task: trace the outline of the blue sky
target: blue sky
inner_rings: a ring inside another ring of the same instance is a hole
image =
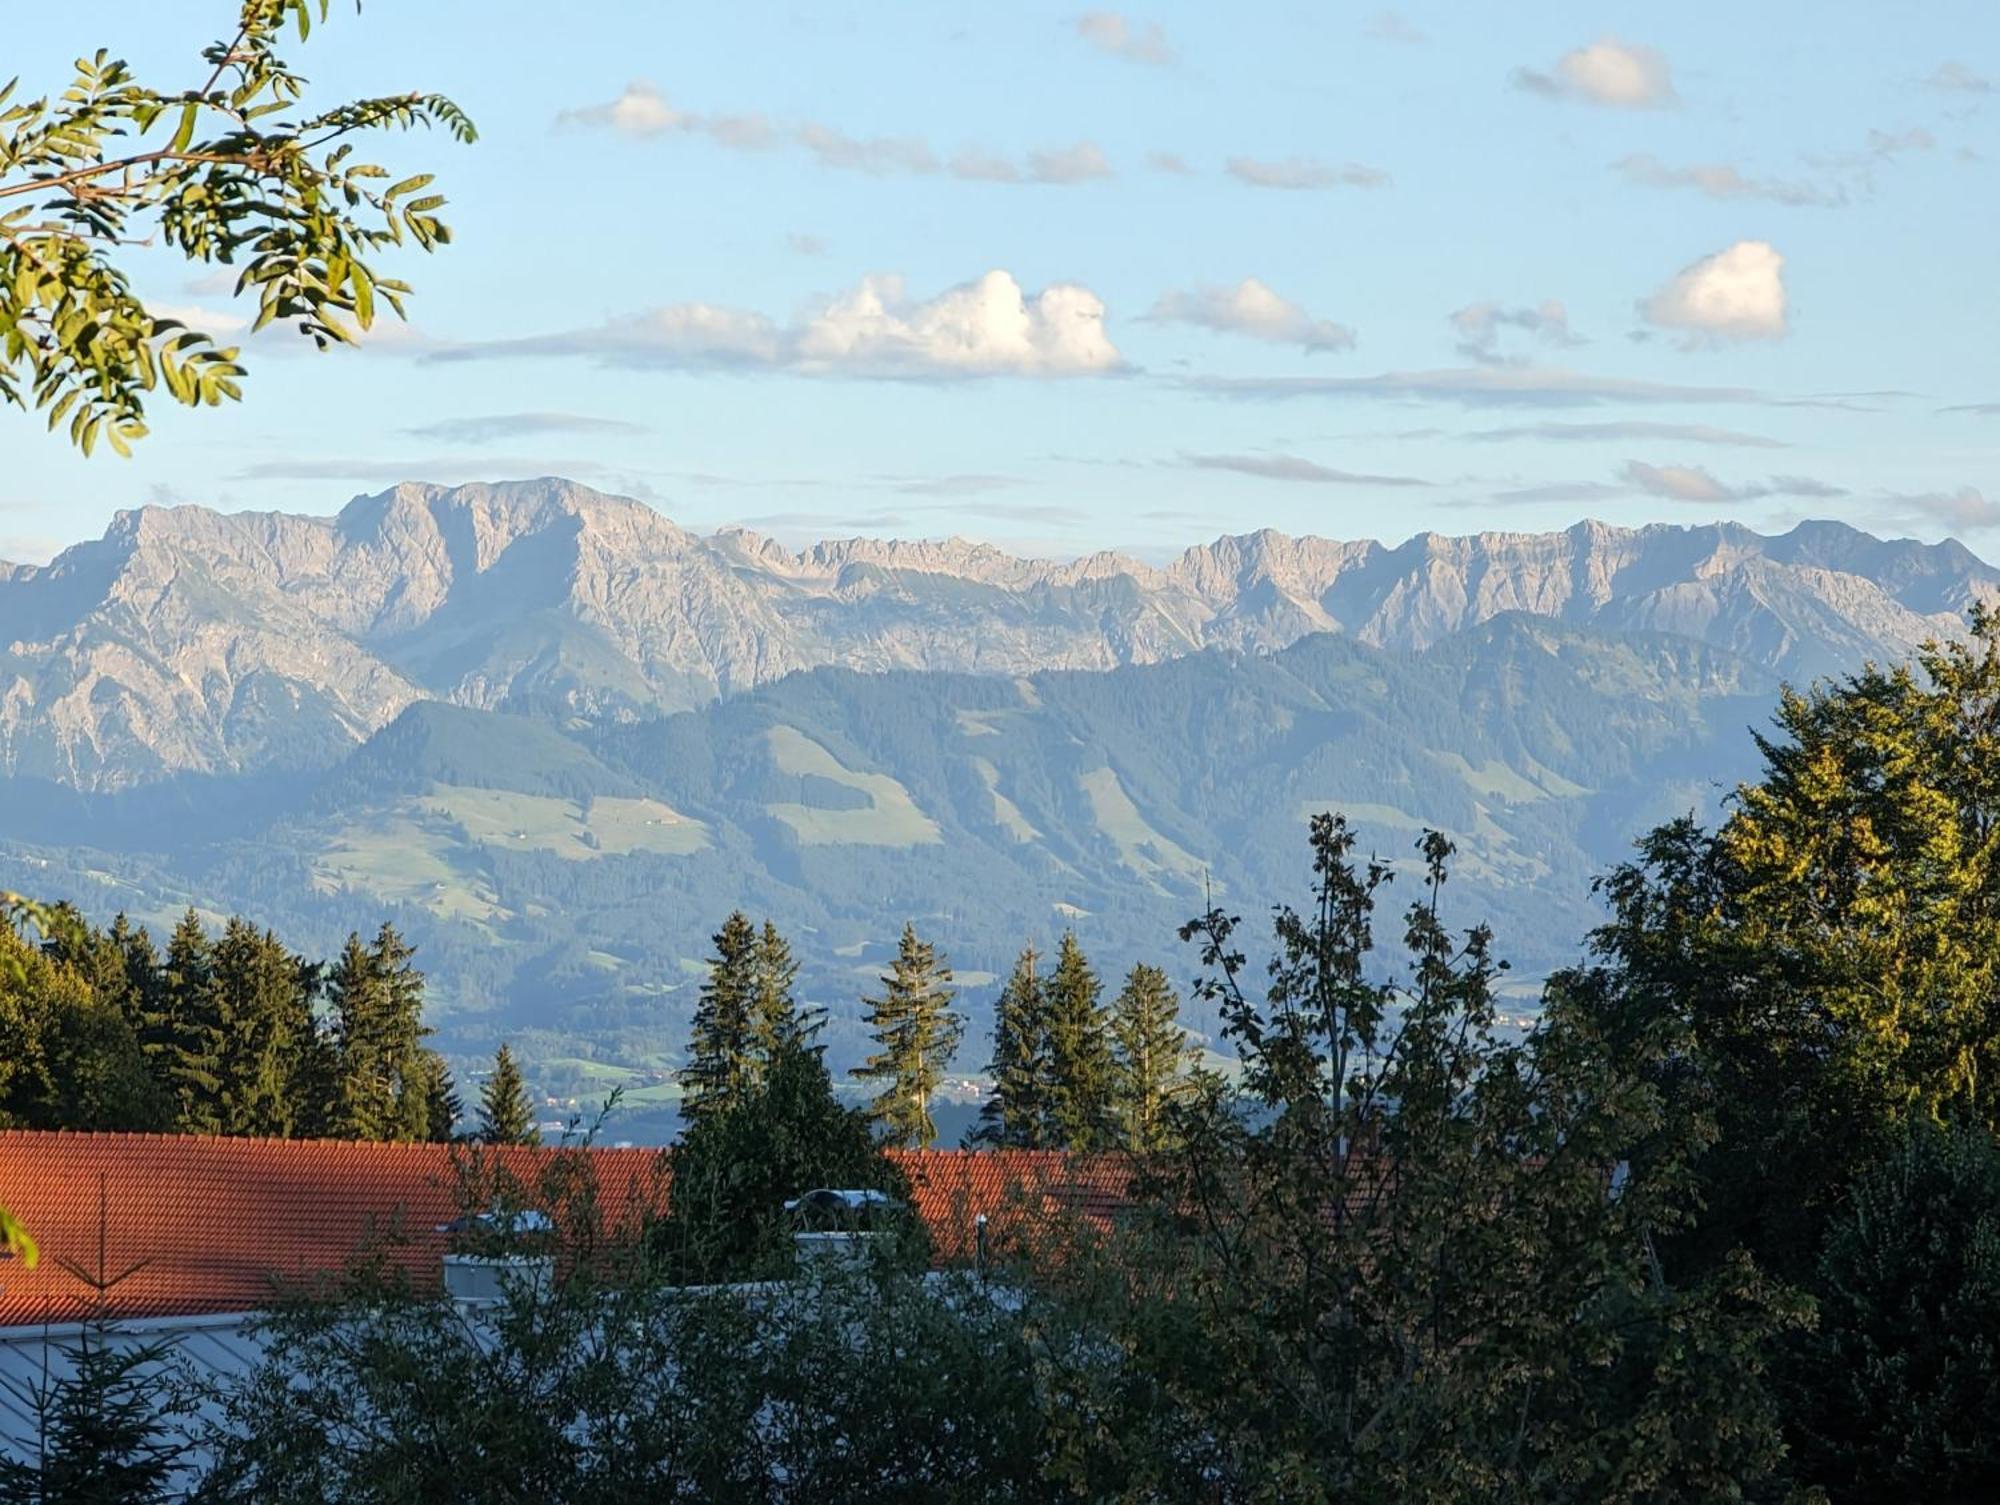
[[[444,482],[554,473],[643,498],[691,528],[743,523],[784,537],[962,534],[1056,556],[1115,546],[1151,556],[1258,525],[1344,537],[1732,517],[1768,530],[1814,515],[2000,552],[2000,372],[1995,363],[2000,16],[1989,1],[1490,5],[800,6],[375,0],[292,50],[322,99],[424,86],[450,92],[479,122],[481,142],[384,138],[377,159],[440,173],[458,243],[394,266],[416,286],[410,329],[331,356],[258,337],[244,404],[193,414],[164,408],[134,460],[78,459],[27,415],[0,411],[0,557],[39,559],[147,501],[323,513],[402,478]],[[75,54],[104,45],[175,87],[231,8],[221,0],[103,0],[86,8],[37,7],[8,28],[24,90],[60,90]],[[141,283],[161,304],[227,334],[228,291],[165,259],[142,262]]]

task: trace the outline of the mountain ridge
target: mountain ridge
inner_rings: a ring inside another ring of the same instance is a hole
[[[1851,668],[1956,630],[1973,599],[2000,598],[2000,573],[1960,545],[1879,539],[1838,522],[1811,522],[1768,536],[1734,523],[1624,528],[1589,520],[1557,533],[1419,534],[1398,545],[1254,531],[1195,546],[1161,566],[1105,551],[1068,562],[1023,559],[971,540],[826,540],[796,551],[744,529],[697,535],[641,502],[548,478],[448,488],[408,483],[354,499],[332,517],[155,506],[118,513],[102,538],[70,547],[48,565],[0,569],[0,773],[41,776],[85,790],[129,787],[180,775],[327,767],[421,699],[613,724],[694,708],[809,668],[956,670],[1003,675],[1152,663],[1215,646],[1272,653],[1313,632],[1337,632],[1385,649],[1421,649],[1500,614],[1518,611],[1604,631],[1664,631],[1725,647],[1794,680]]]

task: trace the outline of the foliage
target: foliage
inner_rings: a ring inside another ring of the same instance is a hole
[[[760,1022],[759,1007],[764,992],[759,937],[747,916],[740,910],[731,913],[713,939],[715,950],[696,1005],[687,1060],[680,1074],[684,1089],[682,1117],[691,1124],[741,1104],[753,1088],[756,1075],[755,1049]]]
[[[1787,1374],[1790,1408],[1806,1474],[1840,1501],[1973,1501],[2000,1498],[2000,1447],[1992,1423],[2000,1409],[2000,1145],[1984,1127],[1962,1124],[1941,1128],[1919,1121],[1907,1130],[1902,1144],[1861,1176],[1829,1228],[1814,1280],[1819,1306],[1819,1328],[1801,1340]]]
[[[1073,932],[1066,932],[1058,946],[1055,965],[1045,986],[1050,1063],[1049,1078],[1049,1130],[1053,1147],[1085,1151],[1100,1148],[1109,1137],[1115,1081],[1107,1018],[1100,1001],[1101,985]]]
[[[174,320],[150,314],[115,257],[124,247],[156,242],[192,261],[239,268],[234,290],[258,299],[254,330],[287,319],[319,346],[351,343],[375,322],[379,302],[402,317],[409,287],[376,271],[377,254],[407,243],[426,251],[450,241],[429,173],[400,178],[353,155],[357,135],[438,125],[464,143],[475,139],[471,121],[442,95],[416,93],[366,98],[315,112],[301,108],[306,82],[277,53],[288,24],[304,42],[329,0],[242,0],[234,35],[203,49],[203,78],[191,87],[163,91],[140,83],[128,64],[103,51],[76,60],[74,81],[60,97],[17,102],[13,82],[0,91],[0,399],[47,412],[50,429],[68,418],[70,438],[88,455],[100,438],[122,455],[145,433],[145,401],[157,388],[189,407],[240,397],[240,352]]]
[[[879,1048],[851,1073],[858,1079],[883,1083],[868,1109],[890,1145],[929,1147],[938,1135],[929,1105],[960,1042],[964,1023],[952,1010],[952,973],[931,945],[918,938],[913,925],[905,924],[892,970],[882,977],[883,995],[863,1000],[869,1010],[869,1028]]]
[[[1030,945],[1018,957],[996,1003],[993,1054],[987,1069],[993,1085],[971,1134],[974,1143],[1000,1148],[1044,1149],[1050,1147],[1049,1107],[1052,1090],[1047,988],[1037,969],[1039,956]]]
[[[1143,1156],[1163,1149],[1171,1142],[1173,1111],[1196,1086],[1196,1053],[1179,1022],[1179,1003],[1163,970],[1140,962],[1132,968],[1111,1008],[1110,1026],[1115,1052],[1111,1115],[1118,1147]]]
[[[753,1009],[752,1047],[754,1064],[760,1076],[788,1050],[808,1044],[823,1026],[823,1015],[817,1010],[802,1015],[795,993],[800,969],[788,944],[773,922],[766,918],[759,933],[756,952],[756,994]]]
[[[1434,832],[1424,838],[1425,889],[1407,911],[1408,982],[1371,978],[1372,911],[1387,868],[1352,864],[1353,834],[1335,817],[1313,819],[1314,903],[1304,914],[1280,907],[1266,995],[1251,994],[1233,917],[1213,908],[1188,926],[1244,1064],[1247,1105],[1203,1101],[1182,1118],[1183,1147],[1155,1159],[1146,1184],[1152,1210],[1107,1260],[1077,1261],[1132,1369],[1094,1402],[1156,1496],[1244,1500],[1732,1500],[1774,1471],[1783,1450],[1761,1376],[1769,1337],[1796,1316],[1741,1259],[1696,1285],[1674,1285],[1651,1255],[1653,1234],[1682,1225],[1694,1212],[1685,1159],[1707,1136],[1703,1123],[1668,1119],[1660,1095],[1559,1002],[1527,1044],[1504,1044],[1494,1034],[1492,942],[1482,927],[1454,940],[1440,917],[1450,844]],[[1658,1035],[1628,1045],[1657,1053],[1673,1043]]]
[[[7,1399],[24,1406],[36,1426],[36,1443],[32,1457],[0,1456],[0,1497],[20,1505],[162,1505],[181,1496],[176,1487],[185,1448],[176,1433],[187,1408],[170,1341],[143,1342],[117,1337],[106,1323],[93,1322],[60,1349],[63,1372],[42,1377]]]
[[[496,1051],[493,1069],[481,1088],[478,1122],[478,1137],[482,1143],[504,1145],[531,1145],[539,1142],[540,1136],[535,1124],[534,1107],[517,1063],[509,1046],[504,1041]]]
[[[1689,1050],[1662,1063],[1657,1081],[1680,1101],[1717,1116],[1722,1134],[1701,1167],[1709,1213],[1689,1253],[1709,1259],[1740,1242],[1778,1273],[1809,1277],[1824,1224],[1856,1171],[1911,1122],[1965,1113],[1991,1126],[2000,1114],[2000,617],[1976,608],[1970,642],[1927,646],[1915,667],[1873,670],[1781,699],[1777,736],[1760,738],[1764,776],[1739,790],[1729,819],[1713,834],[1684,819],[1655,830],[1604,884],[1614,917],[1592,940],[1597,963],[1562,980],[1561,987],[1607,1020],[1670,1014],[1685,1033]]]
[[[733,1108],[698,1118],[675,1146],[669,1213],[653,1232],[653,1246],[670,1278],[691,1284],[789,1273],[793,1250],[784,1202],[814,1188],[877,1189],[905,1203],[910,1192],[903,1176],[879,1153],[864,1115],[839,1104],[818,1052],[795,1044],[783,1051],[757,1086]]]

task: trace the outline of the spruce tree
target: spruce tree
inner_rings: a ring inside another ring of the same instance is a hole
[[[1109,1136],[1114,1072],[1106,1014],[1100,1002],[1101,986],[1073,932],[1066,932],[1059,946],[1056,963],[1046,985],[1050,1068],[1049,1122],[1052,1147],[1083,1151],[1100,1147]]]
[[[690,1123],[738,1105],[754,1085],[760,986],[760,944],[754,927],[742,911],[735,911],[713,937],[716,952],[696,1003],[688,1061],[680,1073],[684,1089],[681,1114]]]
[[[1112,1008],[1111,1030],[1115,1047],[1113,1119],[1120,1147],[1137,1155],[1168,1148],[1168,1108],[1190,1088],[1195,1055],[1178,1021],[1178,1002],[1163,970],[1140,963],[1131,969]]]
[[[153,1011],[148,1017],[141,1041],[156,1079],[161,1082],[175,1103],[176,1125],[183,1132],[214,1133],[223,1131],[221,1060],[224,1036],[214,978],[212,945],[198,914],[190,907],[170,937]]]
[[[328,989],[336,1023],[336,1097],[332,1128],[337,1137],[408,1142],[426,1138],[430,1127],[430,1080],[423,1063],[422,980],[412,965],[413,951],[386,922],[371,947],[352,934],[329,975]]]
[[[755,959],[756,993],[752,1019],[752,1046],[756,1073],[760,1081],[788,1048],[806,1045],[823,1023],[817,1011],[802,1014],[794,992],[799,969],[786,940],[767,918],[759,935]]]
[[[535,1126],[533,1105],[521,1073],[509,1046],[503,1042],[497,1050],[492,1071],[482,1086],[478,1116],[478,1137],[483,1143],[503,1145],[530,1145],[539,1143],[539,1134]]]
[[[962,1035],[962,1020],[949,1009],[953,996],[951,972],[931,945],[919,939],[912,925],[906,924],[892,969],[882,977],[883,996],[862,1001],[869,1006],[869,1026],[879,1049],[851,1073],[859,1080],[883,1083],[867,1111],[882,1129],[884,1142],[895,1147],[929,1147],[938,1135],[929,1107]]]
[[[1050,1140],[1051,1072],[1047,987],[1038,970],[1039,955],[1031,945],[1023,949],[996,1003],[994,1052],[989,1067],[994,1086],[970,1138],[975,1142],[997,1147],[1046,1149]]]
[[[456,1139],[456,1126],[463,1113],[463,1105],[451,1076],[449,1067],[442,1056],[434,1051],[426,1049],[420,1054],[425,1085],[425,1124],[423,1139],[435,1143],[448,1143]]]
[[[305,962],[288,951],[271,931],[260,932],[243,918],[231,918],[211,955],[220,1037],[218,1068],[221,1133],[286,1137],[295,1134],[305,1116],[297,1099],[301,1062],[314,1029]]]

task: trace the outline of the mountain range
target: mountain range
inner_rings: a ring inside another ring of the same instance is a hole
[[[1073,927],[1107,973],[1151,959],[1185,984],[1194,967],[1174,928],[1213,899],[1253,920],[1305,886],[1304,815],[1339,808],[1400,875],[1427,825],[1459,848],[1447,901],[1453,924],[1491,921],[1529,1009],[1538,977],[1574,958],[1598,913],[1590,884],[1648,825],[1691,809],[1705,815],[1757,764],[1750,729],[1767,722],[1781,683],[1904,656],[1922,638],[1958,631],[1971,601],[2000,596],[2000,574],[1959,546],[1886,541],[1828,522],[1771,538],[1729,525],[1418,538],[1395,548],[1257,533],[1190,550],[1162,568],[1107,554],[1057,566],[974,545],[855,541],[792,552],[742,531],[697,538],[643,506],[552,481],[445,491],[410,485],[350,504],[336,519],[145,509],[46,566],[0,569],[0,884],[163,925],[191,904],[212,917],[243,911],[320,955],[387,916],[418,943],[442,1045],[467,1063],[511,1037],[551,1091],[627,1086],[643,1105],[678,1058],[710,934],[731,907],[774,918],[794,940],[837,1067],[861,1054],[860,1001],[911,919],[953,959],[973,1026],[962,1066],[984,1062],[985,1009],[1016,949]],[[1408,882],[1390,889],[1382,933],[1394,935]]]
[[[175,777],[325,769],[420,700],[606,724],[689,710],[812,667],[1020,674],[1155,663],[1213,647],[1265,653],[1323,631],[1389,650],[1419,650],[1502,613],[1523,612],[1605,632],[1664,631],[1723,647],[1795,680],[1902,654],[1927,637],[1955,631],[1972,599],[2000,592],[2000,574],[1960,545],[1881,540],[1834,522],[1805,523],[1775,538],[1731,524],[1623,529],[1589,521],[1555,534],[1419,535],[1398,546],[1256,532],[1193,548],[1160,568],[1107,552],[1064,563],[1018,559],[984,544],[850,540],[794,551],[742,529],[697,536],[642,503],[551,479],[450,489],[411,484],[352,501],[334,518],[182,507],[121,512],[102,539],[72,547],[46,566],[0,566],[0,770],[90,790],[120,790]]]

